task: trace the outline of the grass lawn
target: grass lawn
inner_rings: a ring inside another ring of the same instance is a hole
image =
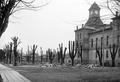
[[[112,67],[106,68],[108,67],[102,68],[90,68],[92,69],[80,67],[78,68],[79,67],[75,68],[69,67],[51,68],[42,68],[38,66],[35,66],[30,65],[26,66],[19,66],[13,67],[15,66],[9,66],[20,73],[24,76],[29,79],[33,82],[120,82],[120,69],[119,67],[111,68]]]

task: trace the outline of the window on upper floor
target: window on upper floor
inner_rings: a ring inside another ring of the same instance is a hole
[[[93,47],[93,39],[91,39],[91,47]]]
[[[109,44],[109,36],[107,36],[106,45],[107,47]]]
[[[103,37],[101,37],[101,48],[103,45]]]
[[[96,38],[96,47],[97,49],[98,42],[98,38]]]
[[[108,49],[106,52],[106,58],[110,57],[108,55]]]
[[[80,34],[80,40],[81,38],[81,32]]]
[[[77,34],[77,40],[79,40],[79,34]]]

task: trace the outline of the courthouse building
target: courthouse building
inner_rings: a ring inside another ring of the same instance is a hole
[[[75,31],[75,41],[77,41],[82,45],[83,49],[82,51],[84,52],[82,53],[83,59],[83,63],[89,64],[87,63],[92,63],[94,64],[99,63],[99,59],[97,54],[96,51],[96,47],[100,49],[101,46],[102,48],[103,57],[103,61],[104,63],[108,62],[111,63],[111,56],[109,46],[112,45],[113,45],[113,43],[119,46],[116,56],[116,63],[117,65],[120,64],[120,17],[117,12],[116,15],[113,19],[112,17],[112,22],[109,24],[104,24],[101,19],[100,16],[100,7],[94,2],[89,9],[89,17],[86,23],[79,28],[77,25],[77,29]]]

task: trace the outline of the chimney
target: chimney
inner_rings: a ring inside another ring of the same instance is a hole
[[[78,30],[78,26],[76,26],[77,31]]]
[[[84,24],[82,24],[82,29],[84,26]]]

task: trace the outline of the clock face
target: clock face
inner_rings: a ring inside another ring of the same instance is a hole
[[[93,14],[93,11],[91,11],[91,14]]]
[[[96,9],[95,14],[98,14],[98,11]]]

